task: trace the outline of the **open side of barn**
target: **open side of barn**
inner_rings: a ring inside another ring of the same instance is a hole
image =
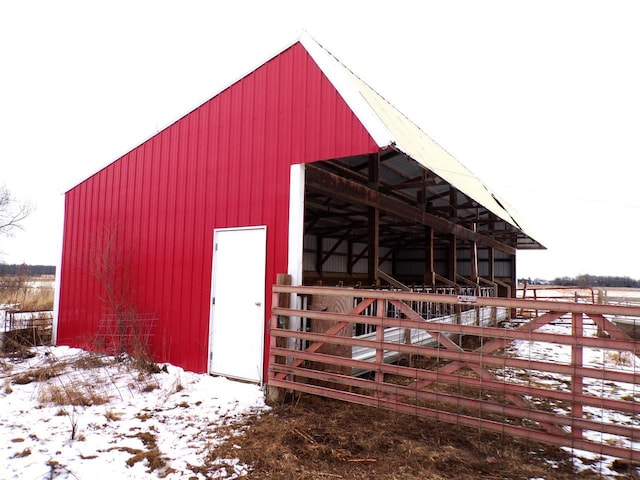
[[[520,248],[542,248],[514,212],[473,175],[306,34],[241,79],[136,148],[68,191],[65,197],[65,220],[56,334],[58,344],[125,349],[142,338],[156,361],[169,361],[192,371],[216,373],[261,382],[270,340],[265,330],[272,305],[270,291],[279,271],[291,274],[294,284],[329,283],[460,288],[487,288],[502,296],[514,295],[516,252]]]

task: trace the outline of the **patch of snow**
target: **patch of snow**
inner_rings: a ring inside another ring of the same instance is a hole
[[[202,467],[216,445],[234,433],[230,426],[244,416],[266,410],[263,393],[257,385],[234,382],[224,378],[192,373],[171,365],[165,365],[162,372],[142,376],[126,362],[118,362],[111,358],[102,365],[86,368],[77,360],[85,356],[88,362],[100,362],[100,357],[92,357],[80,350],[67,347],[40,347],[33,358],[15,361],[0,358],[0,478],[57,479],[122,479],[204,477],[202,473],[194,472],[190,466]],[[207,476],[211,478],[237,478],[247,473],[247,467],[234,459],[217,459]],[[83,398],[95,400],[95,404],[87,406],[58,405],[52,398],[65,393],[80,393]],[[43,374],[57,364],[66,367],[45,381],[16,381],[22,374],[35,371]],[[133,461],[135,456],[155,449],[165,464],[151,471],[148,460]]]
[[[505,350],[509,356],[564,365],[570,364],[571,354],[571,346],[544,342],[518,340],[511,343]],[[583,366],[593,368],[632,373],[637,373],[640,367],[640,359],[631,353],[587,347],[583,347]],[[571,391],[571,376],[509,367],[493,370],[496,376],[512,383],[527,384],[538,387]],[[584,378],[583,392],[598,398],[607,398],[640,400],[640,386],[630,383],[605,380],[594,378]],[[562,447],[573,456],[577,471],[587,470],[599,474],[604,478],[621,478],[619,473],[612,469],[615,458],[581,450]],[[612,424],[640,427],[640,418],[632,413],[613,411],[608,409],[584,406],[583,410],[585,418]],[[640,452],[640,443],[624,437],[586,430],[582,433],[586,438],[598,443],[618,446]],[[571,318],[562,318],[538,329],[536,331],[571,335]],[[587,337],[597,337],[597,327],[591,320],[585,320],[583,334]],[[568,409],[556,405],[553,410],[560,414],[570,415]]]

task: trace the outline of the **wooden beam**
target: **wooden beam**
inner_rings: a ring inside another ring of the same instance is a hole
[[[450,236],[449,243],[447,259],[448,273],[448,277],[452,282],[457,283],[457,237],[453,234]]]
[[[477,242],[471,240],[471,245],[470,249],[471,253],[470,257],[471,267],[471,280],[477,284],[479,275],[478,268],[478,259]],[[475,232],[477,232],[477,227],[475,223],[474,223],[471,229]]]
[[[377,285],[379,280],[378,271],[380,240],[380,218],[378,205],[368,205],[369,228],[368,239],[368,272],[369,280],[371,284]],[[368,170],[369,174],[369,189],[377,193],[379,182],[379,157],[376,153],[369,156],[369,166]]]
[[[514,255],[516,252],[516,248],[461,226],[444,218],[430,214],[397,199],[378,192],[367,186],[338,176],[310,164],[306,168],[306,180],[308,189],[324,193],[343,200],[369,207],[376,207],[381,210],[402,219],[434,228],[438,232],[453,234],[464,240],[475,241],[479,244],[491,247],[503,252]]]
[[[344,241],[348,239],[349,234],[351,233],[351,229],[349,229],[341,238],[337,239],[337,240],[334,245],[322,258],[320,264],[321,267],[331,256],[339,247]]]
[[[317,273],[321,275],[322,271],[322,251],[323,237],[317,234],[316,239],[316,264],[315,268]]]
[[[489,269],[487,277],[488,277],[489,281],[495,283],[495,251],[493,248],[489,248],[488,251],[489,258],[488,259],[488,265]]]
[[[424,251],[425,257],[424,282],[429,285],[434,286],[435,284],[434,252],[434,233],[433,228],[425,225],[425,247]]]

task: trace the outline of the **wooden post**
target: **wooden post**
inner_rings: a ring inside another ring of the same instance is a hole
[[[277,274],[277,279],[276,281],[277,285],[291,285],[292,279],[291,275],[287,274]],[[278,295],[278,301],[277,306],[279,307],[290,308],[290,295]],[[289,317],[279,317],[278,320],[278,328],[289,329]],[[276,346],[279,347],[286,348],[287,344],[287,338],[277,338],[276,342]]]
[[[316,255],[315,268],[318,275],[322,278],[322,274],[323,242],[323,237],[317,234],[316,239]]]
[[[574,397],[583,394],[583,376],[576,372],[583,367],[583,348],[581,344],[581,340],[583,336],[583,314],[575,312],[572,315],[572,335],[574,339],[574,344],[572,347],[572,365],[574,369],[571,386],[574,399],[572,402],[571,412],[574,419],[582,419],[583,413],[582,403]],[[574,439],[582,439],[583,433],[583,429],[571,426],[571,432]]]
[[[281,403],[284,399],[285,393],[283,389],[267,385],[266,398],[267,405],[275,405]],[[270,331],[274,331],[278,329],[289,329],[289,317],[282,317],[272,314],[270,321]],[[276,306],[280,307],[289,308],[290,304],[290,294],[285,294],[281,295],[277,293],[273,293],[272,298],[272,306]],[[281,285],[291,285],[292,280],[291,275],[285,274],[277,274],[276,284]],[[287,338],[277,337],[275,341],[276,347],[283,348],[287,347]],[[269,365],[277,363],[286,363],[286,358],[278,361],[275,355],[269,354]],[[268,377],[271,378],[270,372]],[[273,338],[270,340],[273,342]]]
[[[493,283],[495,283],[495,251],[493,247],[488,247],[488,279]],[[499,292],[495,291],[495,296],[499,296]]]
[[[453,283],[457,283],[457,237],[453,234],[449,236],[449,244],[447,260],[448,262],[448,279],[452,281]]]
[[[385,328],[384,325],[376,325],[376,341],[380,346],[376,350],[376,365],[382,365],[384,362],[384,350],[380,347],[384,339],[384,332]],[[376,306],[376,315],[379,319],[383,319],[385,315],[385,299],[378,299]],[[375,380],[377,384],[381,384],[384,380],[384,373],[378,368],[375,372]],[[376,390],[376,395],[380,397],[380,392]]]
[[[430,227],[426,226],[425,229],[425,247],[424,251],[425,259],[424,283],[434,288],[435,284],[434,254],[434,229]]]
[[[368,278],[371,285],[379,286],[378,270],[379,262],[379,210],[377,206],[370,206],[368,209]],[[379,188],[379,154],[373,154],[369,156],[368,176],[370,188],[377,192]]]
[[[471,281],[478,284],[478,279],[479,275],[478,270],[478,258],[477,243],[475,240],[470,242],[471,256],[470,254],[471,270]],[[475,232],[477,232],[477,225],[474,223],[471,229]]]

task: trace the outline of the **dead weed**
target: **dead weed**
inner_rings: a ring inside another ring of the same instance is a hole
[[[157,444],[156,437],[152,432],[140,432],[129,437],[134,438],[139,438],[148,450],[144,451],[136,451],[131,458],[128,459],[126,463],[130,467],[139,462],[146,460],[148,468],[146,472],[150,473],[158,470],[161,477],[169,473],[167,470],[166,458],[162,456]]]
[[[78,406],[89,406],[106,404],[109,400],[108,397],[99,392],[95,391],[94,385],[80,382],[67,382],[58,384],[43,383],[38,392],[38,401],[41,403],[50,403],[61,406],[65,405]]]
[[[64,371],[65,367],[62,363],[56,362],[51,362],[44,366],[34,368],[16,375],[12,377],[12,383],[22,385],[28,384],[34,382],[43,382],[58,376]]]
[[[248,478],[295,479],[306,480],[328,478],[355,479],[413,479],[430,480],[455,478],[466,480],[481,479],[552,478],[560,480],[599,478],[590,472],[574,472],[571,456],[556,448],[530,441],[514,439],[510,437],[484,433],[474,429],[426,420],[399,413],[308,396],[302,396],[296,404],[278,406],[271,411],[247,421],[239,434],[229,436],[227,440],[213,449],[201,471],[216,471],[215,458],[238,458],[240,462],[252,466]]]

